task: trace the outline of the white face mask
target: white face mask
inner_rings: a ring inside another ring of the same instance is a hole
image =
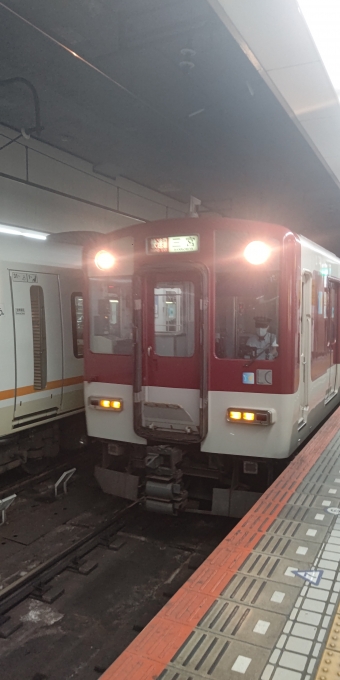
[[[267,334],[269,326],[265,328],[258,328],[256,329],[257,335],[261,338],[265,337],[266,333]]]

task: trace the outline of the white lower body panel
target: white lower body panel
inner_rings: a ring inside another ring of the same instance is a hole
[[[297,429],[300,411],[300,400],[299,391],[295,394],[266,394],[238,392],[217,392],[209,391],[208,396],[208,434],[200,446],[202,452],[236,456],[275,459],[283,459],[288,457],[332,410],[340,400],[340,393],[326,405],[322,399],[314,403],[308,414],[307,425],[301,430]],[[133,386],[104,383],[84,383],[88,432],[90,436],[111,440],[141,444],[146,444],[146,440],[136,435],[134,431],[133,408]],[[170,388],[153,388],[152,401],[163,403],[177,404],[187,411],[194,420],[199,414],[197,390],[181,390]],[[227,408],[275,410],[275,423],[268,425],[256,425],[245,423],[233,423],[226,421]],[[91,408],[89,404],[89,397],[106,398],[121,398],[124,402],[124,408],[122,412],[117,413]]]

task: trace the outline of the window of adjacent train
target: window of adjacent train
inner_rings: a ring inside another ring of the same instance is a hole
[[[41,390],[45,388],[47,383],[47,357],[46,334],[45,306],[44,303],[44,293],[41,286],[35,285],[30,287],[31,316],[32,322],[33,346],[34,372],[34,390]]]
[[[132,277],[118,277],[116,278],[99,278],[90,280],[90,347],[92,352],[96,353],[126,355],[132,354]]]
[[[194,285],[191,281],[170,283],[164,282],[158,283],[154,290],[154,320],[155,342],[155,353],[159,356],[184,357],[191,357],[194,353],[195,334],[194,319],[194,304],[195,306]]]
[[[75,358],[82,358],[84,355],[83,326],[83,295],[80,293],[73,293],[71,297],[72,330],[73,334],[73,350]]]
[[[253,240],[251,234],[219,231],[215,235],[215,353],[218,358],[237,358],[273,360],[278,356],[279,350],[278,342],[279,322],[279,276],[280,272],[279,243],[272,239],[265,241],[270,247],[270,256],[264,264],[258,265],[248,264],[243,255],[246,245]]]

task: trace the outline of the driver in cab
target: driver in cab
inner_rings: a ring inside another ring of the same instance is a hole
[[[251,335],[247,340],[245,349],[249,348],[249,358],[257,358],[273,360],[277,355],[277,349],[278,345],[276,339],[276,335],[268,330],[271,320],[270,318],[263,316],[254,316],[255,326],[255,334]]]

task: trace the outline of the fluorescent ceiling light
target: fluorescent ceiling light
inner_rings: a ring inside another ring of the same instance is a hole
[[[49,234],[44,234],[40,232],[36,232],[28,229],[12,227],[5,225],[0,225],[0,233],[19,236],[41,240],[46,240]]]
[[[340,42],[339,38],[340,30],[340,4],[339,0],[298,0],[299,5],[315,43],[329,76],[338,97],[340,100]]]

